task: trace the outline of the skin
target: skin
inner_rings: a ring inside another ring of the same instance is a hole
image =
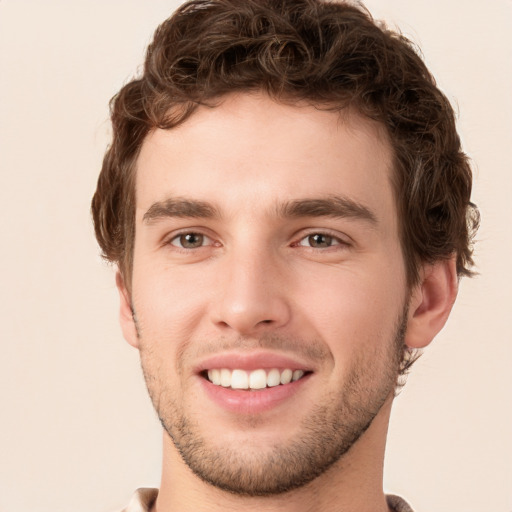
[[[397,340],[413,348],[425,347],[444,325],[456,295],[457,283],[453,259],[422,267],[420,284],[408,291],[398,232],[398,221],[391,183],[392,150],[383,127],[349,110],[340,115],[309,106],[280,104],[261,94],[228,95],[215,109],[200,108],[188,121],[171,131],[155,130],[145,140],[137,164],[136,232],[131,293],[118,273],[117,282],[121,298],[121,323],[126,340],[139,349],[148,390],[165,429],[162,483],[154,510],[288,510],[296,512],[316,510],[372,512],[388,510],[382,490],[382,470],[386,434],[398,366]],[[266,411],[230,411],[212,401],[196,368],[206,357],[223,354],[286,355],[312,371],[296,393]],[[296,460],[275,467],[268,464],[272,453],[284,458],[284,448],[294,450],[299,443],[308,444],[305,453],[320,451],[319,460],[333,455],[335,446],[344,446],[320,473],[296,489],[262,496],[238,495],[221,488],[218,468],[234,468],[233,475],[247,474],[246,482],[275,481],[283,467],[298,465]],[[344,209],[335,216],[315,213],[308,207],[292,212],[283,206],[307,200],[332,200],[333,195],[343,200]],[[184,447],[190,439],[201,442],[196,462]],[[218,477],[218,486],[207,482],[197,469],[201,461],[213,480]],[[185,198],[196,210],[175,201]]]

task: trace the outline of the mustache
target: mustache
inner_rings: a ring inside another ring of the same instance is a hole
[[[257,337],[241,336],[234,338],[221,337],[213,341],[207,341],[196,346],[191,354],[189,342],[179,349],[178,361],[184,361],[183,357],[195,359],[202,358],[222,352],[236,351],[241,353],[246,352],[251,352],[260,349],[283,352],[300,357],[313,362],[319,362],[334,358],[329,348],[322,342],[318,340],[308,340],[298,337],[285,336],[272,333],[266,333]]]

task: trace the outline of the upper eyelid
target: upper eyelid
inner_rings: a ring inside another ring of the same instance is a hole
[[[353,246],[352,244],[338,237],[331,237],[335,242],[330,245],[323,247],[317,247],[310,245],[307,243],[301,243],[311,235],[308,236],[301,238],[296,242],[291,245],[294,247],[299,247],[304,249],[308,249],[316,251],[320,251],[337,250],[346,249]]]
[[[350,245],[354,243],[353,239],[345,233],[327,228],[312,228],[303,228],[297,231],[292,237],[292,245],[297,243],[310,236],[317,234],[328,236],[338,240],[341,244]],[[212,233],[209,229],[202,227],[197,227],[192,226],[175,230],[162,237],[162,245],[166,245],[171,243],[171,241],[182,235],[191,234],[196,234],[201,235],[209,239],[211,243],[220,242],[219,237]]]
[[[296,242],[299,242],[305,238],[317,234],[328,236],[337,240],[344,244],[350,245],[354,243],[353,239],[345,233],[341,233],[337,231],[326,228],[327,229],[315,228],[307,228],[304,230],[300,230],[294,238]]]
[[[171,241],[185,235],[195,235],[202,236],[204,239],[213,240],[212,237],[198,231],[184,231],[186,232],[179,233],[169,237],[169,241]]]
[[[179,250],[192,251],[196,251],[202,248],[215,246],[215,240],[211,237],[202,233],[196,232],[186,232],[184,233],[178,234],[168,238],[168,241],[163,243],[166,245],[170,245],[174,248]],[[179,239],[182,235],[192,234],[199,235],[205,238],[200,246],[191,248],[183,247],[180,245],[173,243],[176,239]]]
[[[178,229],[167,233],[161,237],[162,244],[168,244],[177,237],[188,234],[194,234],[201,235],[213,241],[215,240],[215,238],[210,231],[204,228],[193,228],[188,227],[186,228]]]
[[[299,241],[302,241],[311,237],[312,236],[319,235],[330,238],[341,243],[347,243],[341,237],[322,232],[313,232],[307,235],[306,235],[299,239]]]
[[[192,256],[194,254],[202,254],[204,250],[209,250],[217,246],[217,243],[215,239],[205,234],[198,231],[185,231],[180,233],[175,233],[171,236],[164,238],[161,244],[161,248],[164,249],[171,250],[173,253]],[[179,241],[173,242],[180,237],[188,234],[194,234],[203,236],[205,239],[202,244],[196,247],[184,247]]]

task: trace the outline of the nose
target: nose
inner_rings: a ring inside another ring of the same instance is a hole
[[[289,322],[291,314],[289,304],[287,300],[283,262],[266,250],[252,251],[246,250],[242,252],[232,253],[222,264],[218,277],[218,300],[213,307],[212,320],[217,327],[225,331],[231,330],[242,336],[256,335],[285,326]]]

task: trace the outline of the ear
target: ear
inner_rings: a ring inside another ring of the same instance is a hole
[[[138,349],[139,347],[139,340],[137,328],[132,307],[130,294],[125,284],[124,279],[119,269],[116,273],[116,284],[120,298],[120,323],[124,338],[129,344]]]
[[[413,288],[409,304],[409,315],[405,343],[410,348],[423,348],[429,344],[446,323],[457,295],[458,285],[455,257],[445,260],[439,260],[433,264],[425,265],[420,272],[420,282]]]

